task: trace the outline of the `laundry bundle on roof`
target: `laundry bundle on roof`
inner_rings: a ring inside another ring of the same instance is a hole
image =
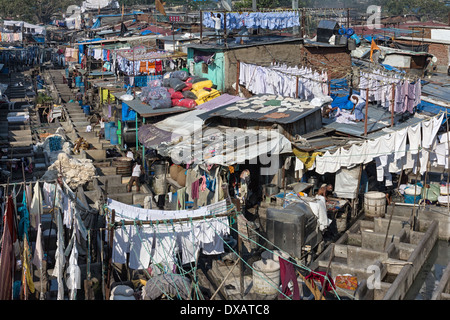
[[[79,186],[81,186],[90,181],[91,181],[96,174],[96,169],[92,162],[92,160],[88,159],[76,159],[63,152],[60,152],[57,159],[52,165],[48,166],[48,171],[43,175],[43,180],[52,180],[57,179],[58,173],[62,175],[66,183],[68,184],[70,188],[75,189]]]

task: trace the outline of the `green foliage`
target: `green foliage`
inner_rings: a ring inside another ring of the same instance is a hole
[[[51,19],[52,15],[65,13],[68,6],[73,4],[80,5],[83,0],[13,0],[15,1],[7,0],[0,0],[0,14],[3,19],[7,19],[22,20],[31,23],[48,23]]]
[[[414,14],[420,16],[423,21],[430,20],[436,20],[447,21],[448,14],[450,11],[450,7],[445,5],[442,1],[436,0],[379,0],[379,5],[381,5],[383,10],[386,14],[391,15]]]

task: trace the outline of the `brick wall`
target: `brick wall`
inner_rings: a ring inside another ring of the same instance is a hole
[[[325,68],[327,72],[330,79],[335,79],[342,78],[350,72],[352,63],[351,59],[350,52],[347,48],[339,47],[312,47],[306,46],[301,48],[301,52],[303,59],[307,64],[319,69]]]
[[[424,44],[429,44],[429,48],[428,52],[434,55],[438,59],[437,64],[439,66],[443,67],[447,67],[449,64],[449,55],[450,45],[441,44],[437,43],[430,43],[424,42]],[[396,42],[402,43],[408,45],[420,45],[423,43],[420,41],[403,41],[397,40]]]

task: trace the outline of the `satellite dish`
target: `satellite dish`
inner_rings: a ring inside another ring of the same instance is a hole
[[[232,5],[231,0],[221,0],[220,3],[223,8],[227,11],[232,11]]]

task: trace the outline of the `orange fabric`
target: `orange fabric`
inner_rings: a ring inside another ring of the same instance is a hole
[[[166,16],[166,13],[163,5],[166,3],[162,4],[160,0],[155,0],[155,6],[158,11],[165,16]]]
[[[371,47],[370,56],[370,60],[373,61],[372,55],[373,57],[373,51],[376,50],[380,50],[380,49],[377,45],[373,39],[372,38]]]
[[[155,71],[155,62],[153,62],[141,61],[140,63],[139,72],[142,73],[147,74],[156,72]]]

